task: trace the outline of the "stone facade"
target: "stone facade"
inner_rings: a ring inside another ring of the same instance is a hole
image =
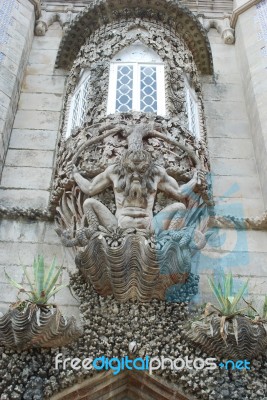
[[[104,121],[106,109],[109,63],[113,55],[136,38],[127,38],[129,24],[138,25],[148,32],[145,36],[145,43],[161,54],[166,64],[166,95],[170,118],[178,117],[180,122],[185,125],[184,86],[176,83],[180,81],[187,61],[192,56],[193,61],[188,64],[187,72],[192,76],[200,104],[201,118],[201,151],[206,152],[206,166],[212,186],[214,210],[210,224],[215,234],[211,236],[206,247],[193,259],[193,272],[200,274],[200,292],[195,299],[197,303],[211,299],[207,278],[212,272],[231,271],[242,280],[249,278],[249,294],[257,303],[261,303],[266,293],[267,229],[266,209],[267,205],[267,139],[266,19],[267,1],[218,1],[212,8],[209,1],[182,1],[150,2],[139,2],[139,10],[136,2],[96,1],[82,0],[78,2],[46,0],[42,2],[25,0],[4,0],[2,5],[0,66],[0,166],[1,176],[0,199],[0,311],[4,312],[16,298],[16,291],[7,284],[3,268],[20,283],[26,282],[20,264],[30,269],[34,255],[43,253],[49,263],[55,257],[65,265],[62,281],[69,281],[69,273],[76,270],[72,252],[63,246],[55,231],[54,218],[63,187],[69,184],[64,162],[59,161],[62,153],[67,154],[68,148],[65,137],[70,101],[80,70],[90,68],[93,73],[94,90],[89,100],[87,126]],[[67,288],[62,290],[54,298],[67,315],[79,315],[78,300],[72,297]],[[79,129],[70,139],[72,151],[81,138]],[[191,25],[191,37],[187,30],[188,20]],[[163,37],[170,38],[166,44]]]

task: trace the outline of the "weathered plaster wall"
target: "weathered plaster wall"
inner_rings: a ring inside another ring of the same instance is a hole
[[[0,41],[1,50],[0,53],[0,177],[1,175],[8,146],[15,114],[17,107],[21,85],[25,70],[32,41],[35,18],[34,7],[28,0],[3,0],[1,4],[0,26],[1,24]]]
[[[3,206],[38,207],[44,208],[48,205],[54,162],[55,151],[61,111],[65,79],[65,72],[61,70],[54,71],[54,65],[58,47],[62,34],[62,30],[58,23],[54,23],[49,29],[46,36],[34,38],[23,83],[17,111],[14,123],[2,176],[0,193]]]

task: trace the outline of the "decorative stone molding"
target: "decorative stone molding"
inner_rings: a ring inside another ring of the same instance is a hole
[[[40,17],[41,13],[41,1],[39,0],[29,0],[33,5],[34,6],[36,19],[38,19]]]
[[[239,16],[248,10],[252,7],[258,4],[261,0],[248,0],[242,5],[233,10],[232,16],[230,22],[230,24],[231,28],[235,29]]]
[[[42,209],[28,208],[12,207],[8,207],[0,206],[0,215],[2,218],[11,219],[16,219],[22,217],[35,220],[52,220],[54,215],[52,211],[46,208]]]
[[[193,54],[195,62],[199,70],[205,74],[209,74],[213,71],[210,45],[205,31],[200,22],[188,8],[173,0],[166,0],[159,2],[155,0],[148,2],[144,0],[139,1],[132,0],[127,3],[127,8],[123,2],[107,0],[102,0],[98,1],[94,1],[85,9],[76,16],[69,26],[61,42],[57,58],[56,65],[59,67],[69,68],[73,62],[86,39],[102,25],[115,21],[132,18],[132,19],[139,18],[145,21],[157,21],[161,22],[167,26],[171,32],[175,32],[182,37]]]
[[[230,23],[230,17],[226,16],[222,19],[207,19],[203,18],[203,25],[207,32],[208,30],[209,32],[210,28],[215,28],[221,36],[225,44],[234,44],[235,40],[234,33],[234,29],[231,28]]]
[[[72,6],[66,6],[64,12],[49,12],[45,10],[43,10],[41,16],[37,22],[36,21],[35,31],[35,35],[38,36],[44,36],[49,26],[53,24],[54,22],[58,21],[63,29],[65,31],[68,26],[74,17],[74,11],[73,13],[74,7]]]
[[[199,133],[201,140],[206,141],[206,134],[202,94],[198,71],[194,61],[194,56],[180,36],[159,22],[128,18],[102,26],[91,35],[81,49],[69,74],[63,108],[63,114],[61,131],[62,139],[66,136],[71,100],[77,84],[78,78],[83,71],[90,73],[90,84],[93,90],[89,90],[85,112],[86,116],[85,120],[88,127],[97,123],[101,119],[106,117],[109,81],[110,61],[118,52],[130,46],[138,41],[157,53],[164,62],[166,107],[168,117],[178,119],[181,126],[187,126],[187,117],[185,91],[185,74],[189,77],[191,86],[195,93],[199,108]],[[73,132],[74,137],[79,132]]]
[[[241,230],[267,230],[267,209],[261,216],[242,218],[236,218],[238,217],[227,215],[229,216],[216,216],[216,215],[210,218],[210,225],[214,227],[234,229]]]

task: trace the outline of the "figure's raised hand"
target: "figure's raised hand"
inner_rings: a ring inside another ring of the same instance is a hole
[[[67,166],[66,171],[67,169],[67,176],[72,179],[74,178],[74,174],[78,172],[78,169],[74,164],[70,163]]]
[[[193,178],[196,182],[197,186],[201,186],[205,185],[206,181],[206,175],[205,171],[199,170],[195,170],[193,177]]]

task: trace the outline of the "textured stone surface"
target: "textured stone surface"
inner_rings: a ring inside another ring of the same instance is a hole
[[[78,52],[80,47],[84,44],[85,38],[91,34],[102,24],[112,20],[127,18],[140,18],[144,20],[153,20],[164,21],[168,20],[168,25],[172,25],[173,30],[176,31],[178,26],[178,31],[195,54],[195,61],[200,71],[207,74],[212,73],[212,63],[209,43],[208,43],[205,30],[198,20],[190,10],[182,5],[175,2],[170,1],[158,3],[153,1],[151,5],[143,1],[132,1],[127,4],[127,9],[121,2],[112,3],[107,0],[99,2],[93,2],[85,9],[80,13],[68,27],[65,35],[60,45],[60,49],[57,58],[57,66],[69,66],[73,61]],[[113,6],[117,8],[113,12]],[[179,21],[178,25],[175,20]],[[187,29],[190,25],[190,30]]]
[[[1,18],[1,37],[0,41],[1,45],[0,74],[0,96],[2,103],[4,100],[5,114],[3,119],[4,123],[0,128],[0,143],[1,147],[0,158],[0,177],[2,169],[11,131],[12,125],[14,118],[14,113],[17,107],[18,97],[25,67],[27,62],[33,36],[34,14],[34,10],[31,4],[27,6],[14,0],[4,0],[1,5],[2,9]]]

